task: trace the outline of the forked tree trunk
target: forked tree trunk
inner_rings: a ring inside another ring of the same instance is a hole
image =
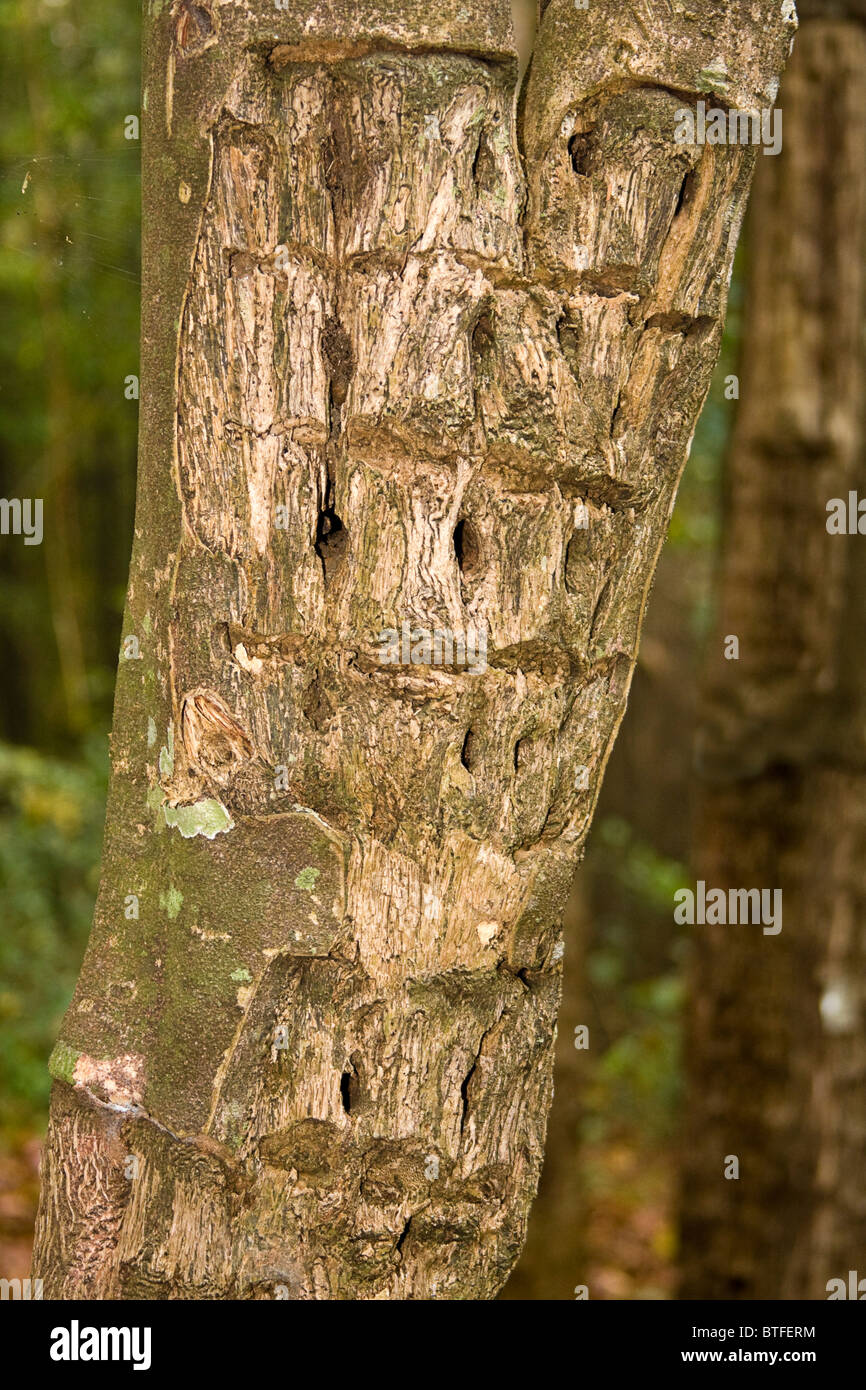
[[[510,5],[461,1],[208,4],[151,5],[145,19],[143,416],[136,538],[125,627],[141,652],[120,664],[103,875],[90,947],[59,1044],[34,1267],[50,1297],[488,1298],[498,1290],[519,1252],[544,1142],[561,965],[560,915],[629,686],[647,590],[719,342],[730,264],[756,150],[675,143],[676,112],[716,84],[726,104],[758,109],[771,103],[792,30],[789,6],[698,2],[685,11],[554,0],[546,7],[517,122]],[[403,626],[487,640],[486,654],[438,664],[416,636],[413,662],[383,663],[382,631]]]
[[[760,169],[751,215],[749,293],[738,421],[729,464],[730,503],[721,587],[721,619],[700,753],[706,782],[699,836],[698,874],[714,887],[782,888],[782,932],[772,937],[750,926],[698,927],[687,1055],[690,1069],[683,1222],[684,1297],[713,1299],[827,1298],[829,1281],[865,1268],[866,1220],[863,1187],[866,1142],[864,974],[866,970],[866,665],[860,631],[866,598],[865,538],[827,533],[828,500],[866,494],[866,417],[864,407],[866,284],[866,31],[861,23],[816,17],[832,8],[810,0],[782,94],[785,151]],[[723,661],[721,636],[739,636],[739,661]],[[725,1155],[739,1156],[739,1179],[724,1180]]]

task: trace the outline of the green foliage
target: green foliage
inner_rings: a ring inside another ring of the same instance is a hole
[[[585,1096],[583,1135],[588,1143],[603,1142],[615,1134],[640,1134],[644,1141],[662,1142],[672,1137],[676,1129],[681,1086],[680,1045],[684,987],[681,970],[683,935],[673,922],[673,894],[689,877],[684,867],[660,855],[622,817],[608,816],[597,825],[587,863],[597,888],[593,941],[586,959],[587,989],[596,1015],[595,1034],[597,1041]]]
[[[6,106],[0,130],[0,283],[4,328],[0,341],[0,433],[3,468],[2,496],[43,498],[45,537],[41,546],[4,543],[0,556],[0,625],[13,656],[0,687],[0,732],[23,744],[61,749],[109,719],[134,505],[137,402],[124,397],[124,377],[138,373],[140,144],[124,138],[124,117],[139,112],[139,14],[135,6],[97,4],[95,0],[0,0],[0,71]]]
[[[584,1137],[590,1142],[597,1142],[612,1130],[632,1130],[647,1140],[669,1139],[675,1132],[678,1107],[681,1095],[680,1056],[681,1029],[680,1016],[683,999],[682,981],[674,973],[624,989],[620,1002],[630,1017],[630,1029],[613,1041],[601,1058],[591,1078],[585,1099]]]
[[[89,929],[97,883],[108,761],[103,742],[92,739],[78,762],[63,762],[29,750],[0,745],[0,897],[4,925],[0,937],[0,1026],[4,1035],[0,1057],[0,1140],[16,1129],[31,1129],[45,1119],[50,1081],[46,1064],[75,982]]]
[[[593,844],[594,850],[606,873],[617,880],[621,888],[635,899],[635,905],[639,911],[651,908],[668,914],[671,910],[674,892],[682,886],[685,869],[679,864],[658,854],[651,846],[640,839],[626,819],[611,815],[600,821]]]

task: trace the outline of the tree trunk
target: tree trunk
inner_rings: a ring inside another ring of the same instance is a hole
[[[125,629],[141,653],[120,663],[103,873],[91,943],[59,1043],[34,1266],[51,1298],[486,1298],[495,1295],[518,1254],[542,1156],[560,982],[561,912],[627,693],[644,605],[678,480],[718,347],[731,259],[756,150],[675,143],[676,111],[716,82],[731,105],[769,105],[794,24],[774,5],[697,3],[678,17],[556,0],[547,5],[518,110],[510,5],[453,0],[232,6],[175,2],[145,15],[143,412],[136,534]]]
[[[773,937],[752,926],[697,927],[688,1051],[691,1075],[683,1201],[684,1296],[690,1298],[826,1298],[828,1281],[862,1265],[866,1226],[862,1179],[866,1150],[864,983],[866,976],[866,663],[851,615],[863,613],[866,595],[861,537],[828,534],[827,502],[857,488],[866,495],[866,439],[862,387],[866,365],[866,30],[844,18],[821,19],[811,4],[784,85],[784,153],[761,167],[750,217],[748,311],[738,420],[729,465],[730,502],[721,590],[721,617],[699,753],[706,784],[698,835],[698,875],[713,887],[782,888],[782,931]],[[739,636],[739,661],[722,660],[722,634]],[[728,1154],[739,1156],[739,1180],[725,1181],[722,1170]]]
[[[576,1286],[586,1283],[586,1252],[582,1234],[586,1223],[587,1200],[582,1181],[579,1134],[588,1068],[587,1050],[575,1047],[575,1030],[589,1020],[584,989],[587,927],[586,878],[584,865],[576,876],[563,918],[564,951],[562,961],[563,973],[554,1060],[554,1094],[549,1114],[544,1157],[537,1196],[527,1227],[525,1243],[500,1298],[516,1301],[557,1301],[574,1299]]]

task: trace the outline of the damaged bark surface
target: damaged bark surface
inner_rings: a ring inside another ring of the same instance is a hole
[[[563,949],[560,915],[627,695],[648,588],[720,340],[728,276],[756,150],[675,143],[676,112],[716,86],[720,103],[755,110],[771,104],[794,26],[789,4],[699,4],[652,18],[643,7],[546,5],[521,98],[509,4],[404,3],[151,5],[146,16],[144,391],[136,540],[124,631],[139,637],[142,658],[120,663],[103,874],[91,944],[51,1067],[56,1079],[34,1268],[50,1298],[492,1298],[519,1254],[542,1157]],[[406,626],[415,659],[383,661],[382,634]],[[438,664],[424,641],[435,632],[454,640]]]

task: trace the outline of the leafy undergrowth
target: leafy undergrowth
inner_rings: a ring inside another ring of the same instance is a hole
[[[672,921],[673,891],[687,879],[685,868],[654,850],[624,819],[610,815],[599,822],[585,865],[591,904],[585,987],[594,1043],[586,1057],[579,1153],[586,1214],[585,1241],[586,1279],[592,1299],[655,1300],[676,1296],[676,1146],[682,1102],[681,1032],[684,1001],[685,938]]]
[[[74,986],[89,929],[97,885],[107,769],[104,741],[92,741],[74,763],[48,757],[34,751],[0,744],[0,901],[3,910],[0,949],[0,1151],[20,1151],[21,1143],[45,1127],[50,1082],[46,1063]]]

